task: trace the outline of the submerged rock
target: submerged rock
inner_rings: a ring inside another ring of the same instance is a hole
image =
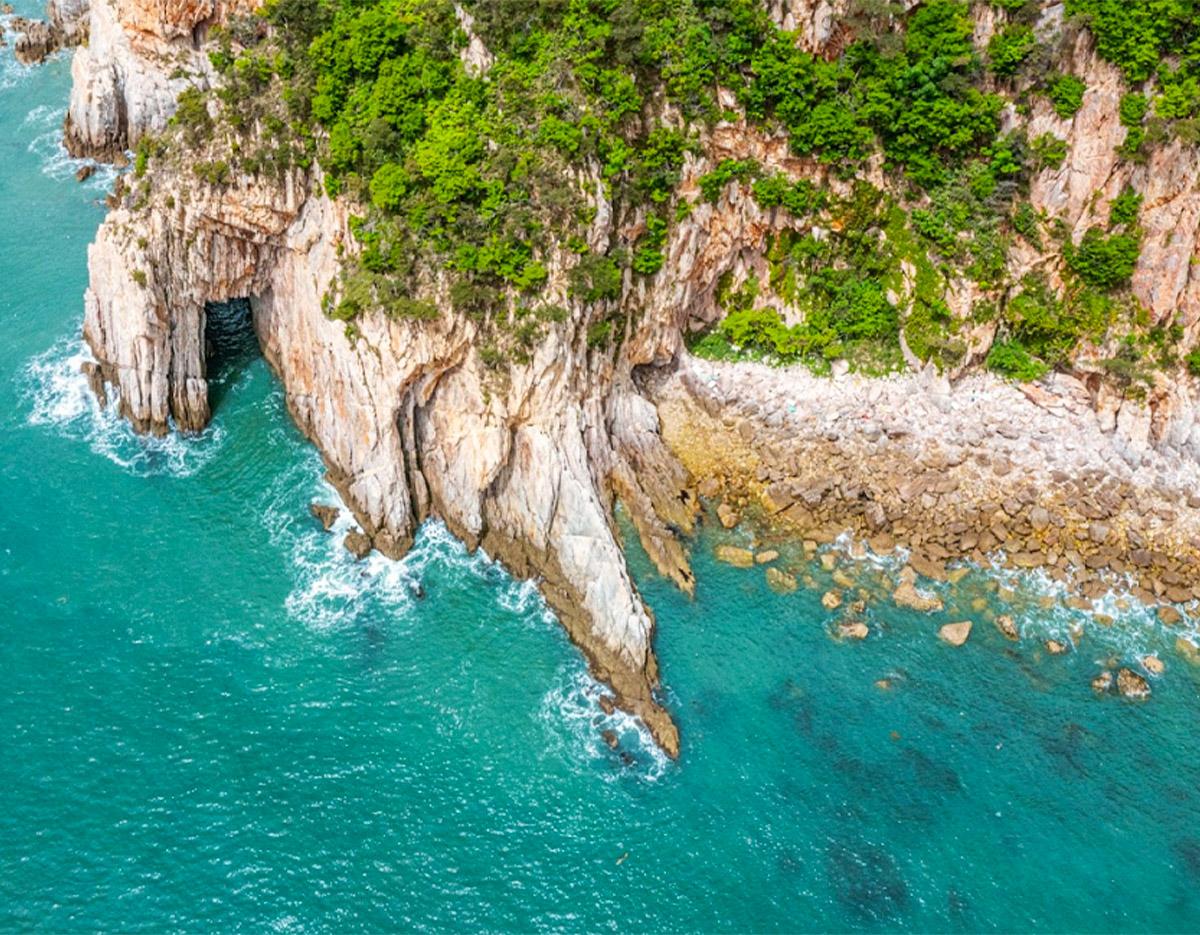
[[[860,620],[856,619],[847,619],[838,624],[838,634],[840,638],[852,640],[862,640],[867,638],[870,632],[868,626]]]
[[[369,554],[372,549],[372,544],[369,537],[359,530],[352,530],[346,536],[343,541],[344,547],[358,560],[362,560]]]
[[[1166,626],[1176,626],[1182,623],[1183,618],[1181,613],[1176,608],[1169,606],[1160,606],[1157,611],[1157,615],[1160,622]]]
[[[601,732],[601,736],[607,746],[611,749],[616,750],[619,745],[619,739],[615,732],[609,729],[606,729]]]
[[[849,590],[855,588],[855,581],[847,572],[842,569],[838,569],[833,572],[832,579],[835,584],[842,588]]]
[[[1175,643],[1175,648],[1191,665],[1200,665],[1200,647],[1189,639],[1184,637],[1178,637]]]
[[[757,564],[766,564],[776,560],[779,556],[779,551],[772,549],[768,549],[757,553],[755,556],[755,560]]]
[[[729,545],[721,545],[716,547],[714,554],[719,561],[741,568],[751,568],[754,564],[754,553],[747,549]]]
[[[1142,657],[1140,661],[1143,668],[1152,675],[1161,675],[1165,669],[1164,663],[1156,655],[1147,655]]]
[[[968,640],[973,625],[971,621],[962,621],[943,625],[939,631],[939,638],[952,646],[962,646]]]
[[[1012,616],[1008,615],[998,615],[995,620],[996,627],[1006,639],[1013,641],[1019,641],[1019,632]]]
[[[1105,694],[1112,688],[1113,682],[1113,677],[1112,672],[1106,669],[1095,676],[1091,681],[1091,689],[1098,694]]]
[[[1049,639],[1045,641],[1045,649],[1052,655],[1058,655],[1065,654],[1068,650],[1068,646],[1059,640]]]
[[[899,606],[923,612],[935,612],[943,609],[943,603],[940,597],[918,590],[913,583],[903,580],[893,593],[892,597],[895,604]]]
[[[839,607],[842,602],[842,597],[841,593],[835,590],[829,590],[823,595],[821,601],[823,607],[828,610],[833,610]]]
[[[1133,699],[1143,699],[1149,696],[1151,691],[1148,681],[1141,675],[1127,668],[1123,668],[1118,671],[1116,681],[1118,690],[1122,697]]]
[[[778,593],[788,593],[796,591],[798,586],[797,578],[775,567],[768,567],[766,570],[766,578],[768,586],[774,591]]]

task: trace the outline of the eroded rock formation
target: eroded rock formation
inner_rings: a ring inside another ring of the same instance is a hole
[[[659,678],[653,647],[654,623],[626,569],[613,517],[614,500],[620,497],[658,569],[689,592],[694,584],[679,534],[691,530],[698,506],[692,479],[664,439],[663,413],[678,412],[680,391],[747,445],[750,468],[771,463],[752,450],[771,441],[746,421],[786,428],[787,416],[768,403],[727,423],[706,389],[669,376],[686,357],[682,335],[719,317],[713,292],[723,274],[768,282],[767,237],[793,220],[779,211],[763,210],[737,182],[672,227],[662,271],[647,280],[626,275],[620,303],[629,313],[624,334],[607,346],[589,347],[586,311],[568,297],[562,262],[551,262],[546,294],[572,313],[548,329],[525,363],[493,371],[479,353],[478,323],[446,310],[434,321],[393,320],[375,312],[346,325],[323,314],[323,299],[338,273],[340,251],[353,248],[347,204],[320,195],[319,170],[271,179],[244,176],[214,186],[177,167],[153,171],[136,206],[112,211],[90,251],[85,334],[97,359],[97,382],[114,387],[121,411],[140,431],[199,430],[210,420],[204,351],[205,303],[248,296],[262,349],[283,382],[290,412],[319,449],[345,501],[376,548],[394,557],[403,554],[422,520],[437,515],[470,546],[482,546],[521,577],[534,577],[599,678],[613,686],[620,705],[642,718],[667,752],[678,752],[678,732],[654,694]],[[1194,345],[1200,298],[1191,268],[1200,234],[1200,168],[1194,150],[1162,149],[1143,166],[1117,162],[1119,81],[1080,35],[1073,53],[1089,87],[1082,110],[1066,122],[1035,102],[1030,132],[1052,130],[1068,138],[1068,160],[1035,176],[1030,200],[1081,234],[1131,180],[1144,192],[1145,243],[1133,280],[1134,293],[1160,321],[1178,322]],[[67,135],[72,151],[111,156],[166,123],[180,89],[213,80],[201,46],[205,27],[237,13],[237,5],[94,1],[90,45],[77,53]],[[1073,385],[1131,472],[1154,450],[1193,460],[1200,455],[1196,387],[1189,376],[1161,377],[1145,402],[1121,399],[1083,369]],[[787,142],[735,122],[712,128],[702,157],[689,158],[681,191],[694,193],[697,177],[725,158],[752,158],[766,168],[839,186],[823,166],[790,156]],[[819,51],[836,39],[832,6],[804,1],[772,4],[772,13]],[[639,224],[598,199],[594,236],[600,241]],[[1014,273],[1037,267],[1054,277],[1060,258],[1025,247],[1011,253]],[[979,362],[994,336],[986,324],[971,331],[961,370]],[[978,297],[972,283],[955,282],[946,300],[964,318]],[[873,184],[887,185],[878,162],[868,170]],[[766,288],[760,299],[784,304]]]
[[[63,137],[70,154],[112,160],[133,146],[145,133],[162,131],[174,110],[178,95],[189,87],[207,88],[212,83],[213,70],[203,46],[209,29],[257,6],[250,0],[188,0],[153,2],[146,0],[91,0],[88,22],[89,42],[76,51],[72,64],[72,89]]]

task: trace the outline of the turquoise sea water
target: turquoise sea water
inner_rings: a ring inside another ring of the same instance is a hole
[[[1060,606],[1019,605],[1024,641],[1009,645],[984,621],[961,650],[938,643],[937,625],[968,614],[985,581],[965,582],[958,607],[936,618],[873,608],[866,643],[833,641],[819,586],[784,597],[769,592],[760,575],[713,563],[709,532],[695,546],[699,596],[690,602],[655,576],[635,548],[634,572],[659,617],[661,665],[685,744],[679,763],[665,763],[625,719],[602,719],[584,665],[533,592],[431,524],[406,562],[351,563],[305,513],[311,498],[328,498],[318,459],[287,421],[278,386],[252,348],[233,346],[222,358],[214,428],[197,440],[141,441],[92,406],[77,371],[87,244],[101,218],[105,175],[79,186],[55,142],[70,79],[67,59],[25,72],[0,50],[0,668],[0,930],[315,930],[454,929],[671,930],[1200,930],[1200,673],[1172,651],[1173,636],[1124,611],[1110,630],[1090,629],[1067,656],[1048,656],[1037,637],[1067,634],[1071,619]],[[1102,663],[1153,651],[1167,663],[1146,704],[1093,698],[1087,683]],[[599,727],[616,728],[631,765],[601,742]]]

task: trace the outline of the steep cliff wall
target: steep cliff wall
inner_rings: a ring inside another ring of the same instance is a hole
[[[565,320],[549,324],[525,360],[494,368],[481,353],[480,324],[442,302],[435,321],[400,319],[370,311],[349,325],[326,317],[323,303],[355,242],[349,228],[350,204],[322,195],[319,172],[290,171],[279,179],[234,173],[219,184],[200,179],[179,159],[154,168],[108,217],[90,251],[85,334],[96,356],[96,386],[113,388],[122,413],[144,432],[201,429],[210,418],[204,349],[205,302],[249,296],[262,348],[284,384],[290,412],[324,455],[331,476],[375,547],[392,556],[404,554],[420,521],[438,515],[467,543],[485,548],[522,577],[534,577],[600,678],[613,685],[619,704],[643,718],[665,750],[678,751],[678,733],[655,696],[654,624],[625,567],[612,516],[614,498],[621,498],[658,569],[688,591],[694,584],[679,534],[691,530],[698,507],[695,483],[711,458],[686,449],[705,442],[659,420],[707,413],[709,441],[730,429],[730,452],[745,446],[757,495],[769,485],[814,485],[811,468],[792,464],[802,453],[772,432],[797,432],[794,415],[763,399],[764,385],[788,391],[753,368],[723,367],[719,394],[700,386],[684,352],[684,335],[721,319],[717,286],[758,277],[761,302],[794,314],[771,286],[770,238],[781,230],[822,233],[780,209],[766,209],[736,180],[711,201],[697,197],[698,179],[726,159],[742,159],[847,195],[853,184],[819,161],[794,157],[786,139],[733,120],[709,127],[699,154],[689,155],[677,192],[691,208],[671,226],[661,271],[647,278],[625,271],[618,305],[627,312],[618,341],[590,342],[588,310],[567,293],[563,257],[551,257],[545,295],[568,310]],[[1200,297],[1191,268],[1200,238],[1200,165],[1194,147],[1165,145],[1140,164],[1118,159],[1120,79],[1081,32],[1074,41],[1071,66],[1089,86],[1078,114],[1064,121],[1039,97],[1031,105],[1027,132],[1065,137],[1068,155],[1059,168],[1044,167],[1032,178],[1028,201],[1079,239],[1129,183],[1145,194],[1140,220],[1145,234],[1131,289],[1158,322],[1181,325],[1186,348],[1200,340]],[[1031,396],[1027,408],[1072,412],[1057,423],[1031,417],[1037,444],[1082,424],[1106,437],[1091,460],[1038,463],[1039,475],[1111,469],[1124,485],[1120,545],[1043,548],[1022,537],[1020,553],[1111,568],[1141,567],[1136,515],[1152,514],[1156,549],[1192,550],[1188,536],[1163,533],[1161,515],[1195,509],[1179,490],[1192,474],[1169,477],[1169,496],[1139,497],[1138,470],[1152,466],[1156,485],[1175,459],[1200,459],[1197,385],[1182,369],[1158,375],[1145,399],[1120,394],[1094,362],[1101,349],[1080,346],[1074,376],[1049,395]],[[205,25],[232,14],[220,7],[130,5],[98,0],[92,8],[92,44],[77,54],[68,135],[74,147],[109,154],[165,124],[179,89],[214,80],[199,47]],[[864,474],[843,499],[854,524],[918,531],[925,492],[879,488]],[[810,50],[827,52],[840,39],[835,6],[798,0],[768,7]],[[952,280],[945,301],[966,332],[967,351],[952,376],[977,366],[995,336],[995,323],[969,320],[983,293],[961,276]],[[1037,268],[1062,285],[1062,252],[1021,242],[1007,258],[1013,280]],[[633,240],[644,218],[614,215],[602,195],[596,198],[593,241]],[[992,530],[995,484],[967,465],[976,499],[964,507]],[[1164,578],[1147,574],[1143,587],[1153,600],[1194,569],[1173,554]],[[1025,429],[969,413],[988,426],[974,447],[987,450],[993,435],[1007,451]],[[904,451],[893,476],[932,471],[919,446],[896,446]],[[929,374],[898,395],[929,393],[927,414],[944,405],[941,382]],[[869,437],[871,457],[888,457],[888,440],[913,434],[900,427]],[[882,191],[899,188],[877,159],[861,175]],[[933,498],[939,523],[952,530],[959,522],[958,505]],[[1013,482],[1023,523],[1038,498]],[[952,543],[918,534],[904,541],[945,551]],[[976,41],[985,43],[997,16],[978,17]],[[856,463],[858,438],[828,455]],[[883,398],[867,389],[846,405],[868,407]],[[472,68],[487,68],[487,56],[471,41]],[[1085,525],[1100,506],[1067,511]],[[698,475],[690,477],[664,436]],[[1097,414],[1074,418],[1080,404]]]
[[[203,45],[209,29],[257,6],[251,0],[180,2],[148,2],[144,0],[92,0],[88,22],[89,42],[76,51],[72,63],[72,89],[63,139],[71,155],[96,157],[110,162],[135,144],[145,133],[162,131],[174,110],[179,93],[190,87],[206,88],[211,85],[213,72]]]
[[[148,209],[112,212],[89,252],[91,284],[86,297],[85,334],[99,362],[98,377],[114,389],[122,412],[141,430],[198,429],[209,420],[204,352],[204,303],[248,295],[265,355],[281,376],[295,421],[321,450],[336,485],[377,549],[395,557],[405,552],[420,521],[436,514],[471,546],[481,545],[521,577],[537,577],[548,600],[601,679],[613,686],[619,704],[641,717],[666,751],[678,750],[676,728],[651,694],[659,679],[652,649],[653,622],[630,578],[613,530],[611,492],[615,486],[632,506],[651,552],[682,585],[691,584],[686,562],[663,520],[688,528],[693,502],[682,470],[661,445],[654,408],[634,392],[627,363],[617,371],[603,355],[590,351],[580,325],[570,321],[541,345],[529,364],[501,377],[484,367],[473,343],[473,323],[451,315],[430,325],[370,316],[353,338],[323,314],[321,299],[339,270],[338,249],[348,239],[346,207],[308,192],[305,179],[294,175],[279,187],[249,181],[217,190],[174,179],[161,179]]]

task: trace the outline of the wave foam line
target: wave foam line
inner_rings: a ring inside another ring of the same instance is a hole
[[[82,339],[62,339],[47,351],[30,360],[24,371],[23,395],[29,406],[28,425],[54,427],[63,437],[86,443],[92,451],[131,473],[139,476],[162,475],[185,477],[195,474],[217,453],[224,439],[224,429],[213,426],[196,436],[185,436],[173,431],[161,437],[139,435],[116,413],[119,401],[114,388],[107,407],[101,407],[80,367],[93,359]]]
[[[42,174],[56,181],[64,182],[73,179],[81,168],[90,167],[94,172],[82,185],[91,191],[108,191],[122,171],[111,164],[101,163],[91,159],[71,157],[63,144],[61,127],[66,113],[64,108],[42,105],[31,109],[22,124],[39,132],[28,145],[27,151],[40,159]]]

